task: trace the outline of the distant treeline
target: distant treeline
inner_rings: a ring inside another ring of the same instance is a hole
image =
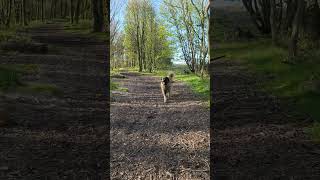
[[[4,27],[9,28],[12,24],[27,26],[29,22],[37,20],[43,22],[47,20],[57,19],[55,18],[69,19],[71,23],[79,23],[79,19],[93,19],[93,30],[97,32],[101,32],[105,30],[105,25],[109,22],[106,22],[108,14],[108,4],[107,0],[0,0],[0,27]]]

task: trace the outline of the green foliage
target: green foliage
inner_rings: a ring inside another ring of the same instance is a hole
[[[208,1],[204,0],[184,0],[176,1],[164,0],[160,8],[160,12],[162,17],[163,24],[167,27],[171,34],[171,38],[176,42],[176,50],[184,59],[191,71],[198,73],[202,73],[207,70],[205,67],[208,63],[208,50],[207,52],[208,44],[208,26],[207,13],[205,10],[205,6]]]
[[[117,62],[118,61],[124,61],[119,64],[126,64],[129,66],[139,66],[140,70],[152,71],[156,68],[161,68],[166,67],[170,65],[168,59],[172,58],[173,54],[173,48],[171,47],[172,41],[169,40],[169,33],[164,25],[160,25],[163,23],[158,23],[159,20],[152,5],[149,1],[143,0],[138,1],[129,1],[126,11],[125,19],[124,36],[123,42],[124,48],[125,59],[118,58]],[[111,52],[118,52],[120,48],[119,46],[114,48]]]

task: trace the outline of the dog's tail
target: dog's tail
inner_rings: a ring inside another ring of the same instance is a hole
[[[170,72],[169,71],[168,76],[170,80],[170,82],[173,82],[173,79],[175,75],[174,72]]]

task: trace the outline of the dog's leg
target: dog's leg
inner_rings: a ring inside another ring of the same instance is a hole
[[[164,103],[168,102],[167,101],[167,98],[165,94],[164,96]]]
[[[161,92],[163,96],[164,100],[164,102],[165,104],[167,100],[166,95],[164,88],[164,86],[165,85],[161,84]]]

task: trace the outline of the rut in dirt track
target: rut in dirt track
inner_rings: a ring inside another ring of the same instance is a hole
[[[0,179],[43,179],[47,178],[54,179],[101,179],[106,175],[108,167],[108,132],[107,123],[109,114],[107,110],[108,104],[107,73],[108,65],[107,60],[108,52],[106,48],[106,42],[100,41],[79,35],[64,32],[62,24],[47,24],[37,28],[29,29],[24,33],[36,41],[49,44],[49,54],[24,54],[0,55],[1,64],[35,64],[39,69],[39,73],[23,77],[23,81],[27,82],[52,84],[58,87],[62,94],[57,96],[11,93],[3,96],[1,101],[10,105],[10,118],[13,123],[8,127],[0,129],[0,174]]]
[[[306,116],[285,108],[279,99],[260,91],[258,87],[259,83],[267,79],[255,76],[249,73],[245,65],[229,60],[219,60],[211,64],[211,81],[212,87],[211,92],[213,100],[212,111],[212,135],[211,154],[213,165],[213,172],[218,179],[225,177],[222,179],[256,179],[260,178],[271,179],[276,179],[280,177],[287,179],[295,177],[294,179],[319,179],[320,175],[320,145],[313,142],[310,139],[305,133],[303,128],[311,124],[310,119]]]
[[[200,99],[191,92],[190,88],[180,82],[173,82],[173,94],[171,99],[166,103],[163,102],[163,98],[160,90],[160,78],[147,76],[129,72],[124,72],[121,74],[127,77],[122,79],[114,78],[113,81],[117,82],[121,87],[128,88],[128,92],[113,91],[111,98],[111,179],[171,179],[175,178],[182,179],[209,179],[209,110]]]

